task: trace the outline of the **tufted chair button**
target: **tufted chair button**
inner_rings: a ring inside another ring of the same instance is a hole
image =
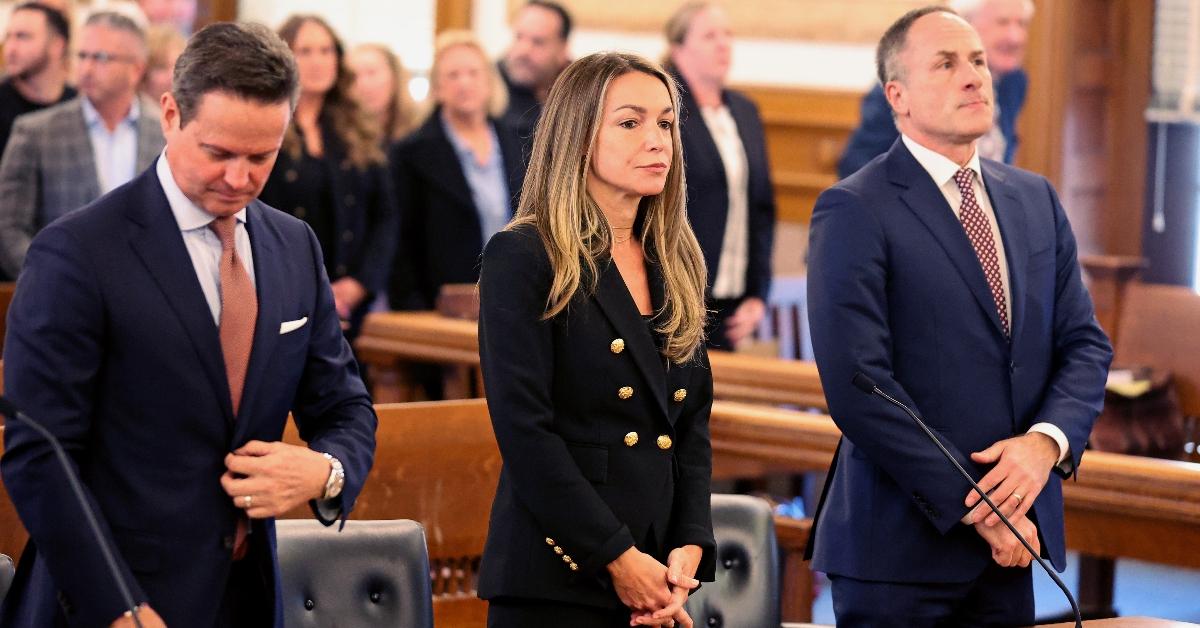
[[[311,611],[315,608],[315,604],[314,600],[310,599],[306,599],[304,603],[305,609]]]
[[[382,597],[379,591],[374,591],[369,594],[369,598],[372,603],[377,604],[381,602]]]
[[[732,570],[738,567],[740,562],[736,557],[729,557],[722,560],[723,565],[726,570]]]
[[[714,628],[717,628],[723,625],[722,617],[718,614],[714,614],[707,619],[707,626]]]

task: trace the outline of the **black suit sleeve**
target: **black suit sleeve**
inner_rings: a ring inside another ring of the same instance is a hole
[[[398,248],[394,257],[388,291],[389,305],[394,310],[428,309],[434,303],[425,296],[434,290],[430,284],[429,273],[423,261],[427,259],[425,235],[427,231],[425,224],[426,203],[420,178],[409,161],[413,153],[413,137],[393,145],[389,155],[393,189],[399,214],[397,229],[394,233],[398,243]]]
[[[489,409],[504,464],[518,499],[541,527],[540,534],[556,540],[579,565],[578,577],[600,574],[606,565],[635,544],[629,529],[620,521],[582,473],[561,436],[555,431],[554,384],[554,321],[542,319],[552,277],[548,259],[538,237],[525,233],[505,230],[495,235],[485,249],[480,284],[481,311],[479,325],[480,357]]]
[[[772,256],[777,210],[765,137],[760,114],[756,106],[746,98],[744,105],[747,109],[746,121],[749,127],[744,134],[744,147],[747,152],[747,161],[751,168],[749,177],[748,206],[749,249],[745,295],[767,301],[770,291],[772,276]],[[717,269],[710,269],[714,274]]]
[[[384,164],[373,165],[367,167],[361,175],[364,185],[370,193],[364,201],[368,203],[366,209],[367,219],[366,248],[361,266],[354,276],[372,295],[385,287],[388,275],[392,267],[399,219],[396,207],[396,198],[387,168]]]
[[[666,539],[667,547],[672,549],[691,544],[702,548],[703,556],[695,576],[702,581],[712,581],[715,576],[715,554],[716,544],[712,527],[711,496],[712,453],[709,425],[713,396],[712,377],[706,350],[701,346],[698,366],[693,377],[702,378],[697,393],[702,401],[692,412],[681,415],[677,423],[676,455],[679,472],[675,494],[675,517]]]

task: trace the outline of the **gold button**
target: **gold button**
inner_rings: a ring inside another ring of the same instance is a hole
[[[576,571],[578,570],[578,566],[576,563],[572,562],[569,565],[569,569],[572,571]]]
[[[610,345],[610,349],[612,353],[616,354],[620,354],[624,350],[625,346],[625,341],[621,338],[617,338],[612,341]]]
[[[290,169],[285,172],[285,177],[286,181],[290,183],[294,182],[298,179],[298,175],[297,171],[293,169]]]
[[[564,551],[561,547],[557,546],[556,545],[553,549],[553,550],[556,554],[561,555],[565,552]]]
[[[627,400],[633,396],[633,387],[626,386],[622,387],[618,390],[618,397],[622,400]]]
[[[685,399],[687,395],[687,391],[681,388],[675,391],[673,396],[673,400],[677,403],[682,403]]]
[[[624,438],[624,442],[628,447],[632,447],[636,445],[639,439],[639,435],[635,432],[628,432]]]
[[[573,561],[569,555],[563,555],[562,558],[563,562],[568,564],[573,563]]]
[[[672,445],[672,441],[670,437],[666,435],[660,435],[657,439],[656,443],[659,449],[665,450],[670,449]]]
[[[293,214],[296,218],[304,219],[306,215],[306,210],[303,206],[299,206],[294,209]]]
[[[345,230],[342,235],[342,240],[348,243],[352,241],[354,237],[353,231],[349,230]]]
[[[545,537],[545,543],[550,546],[555,546],[556,544],[555,540],[549,537]]]

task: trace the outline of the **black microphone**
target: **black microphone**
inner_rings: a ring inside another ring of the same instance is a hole
[[[29,426],[50,443],[84,514],[92,533],[123,599],[127,612],[137,628],[143,628],[138,614],[140,608],[134,603],[129,587],[117,565],[114,555],[101,530],[96,516],[87,499],[82,485],[68,457],[57,438],[43,426],[18,410],[14,404],[6,398],[0,396],[0,413],[11,419],[19,420]]]
[[[922,430],[960,474],[969,482],[973,489],[999,518],[1058,586],[1067,598],[1075,615],[1075,624],[1077,628],[1082,628],[1082,618],[1076,601],[1065,584],[1016,529],[1010,521],[991,500],[986,493],[968,473],[913,410],[880,389],[871,378],[858,371],[852,379],[853,385],[868,394],[877,395],[903,410]]]

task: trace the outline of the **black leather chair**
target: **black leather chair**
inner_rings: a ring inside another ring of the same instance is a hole
[[[780,628],[781,616],[779,591],[780,567],[771,507],[763,499],[742,495],[716,495],[712,496],[712,515],[717,547],[716,554],[717,566],[715,582],[706,584],[691,595],[686,607],[697,628]]]
[[[285,625],[289,628],[341,626],[433,628],[433,618],[429,563],[423,528],[418,523],[408,520],[376,521],[347,520],[344,530],[337,532],[337,526],[326,527],[313,520],[278,520],[277,530]]]
[[[0,554],[0,601],[3,601],[9,588],[15,574],[15,567],[11,558],[4,554]]]

